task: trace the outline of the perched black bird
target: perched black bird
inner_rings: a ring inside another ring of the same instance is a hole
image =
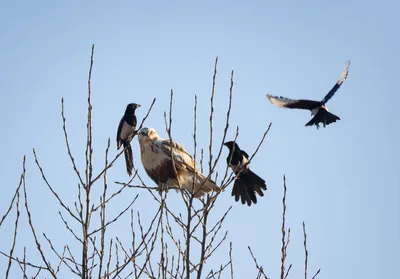
[[[131,103],[127,105],[124,115],[120,121],[118,128],[116,140],[117,140],[117,149],[119,149],[123,144],[124,148],[124,152],[126,164],[127,172],[129,176],[132,174],[133,166],[133,160],[132,149],[130,143],[136,133],[137,133],[135,129],[137,124],[137,119],[135,115],[135,109],[141,106],[135,103]]]
[[[228,165],[236,175],[231,195],[235,197],[235,202],[239,201],[239,196],[243,205],[246,201],[249,207],[252,203],[257,204],[256,192],[260,197],[264,196],[263,190],[267,190],[267,185],[266,187],[265,181],[256,174],[250,170],[248,162],[249,156],[245,151],[241,150],[236,142],[230,141],[223,144],[229,148],[229,154],[227,158],[227,163]]]
[[[324,127],[340,119],[339,117],[329,112],[325,105],[328,101],[335,93],[339,89],[341,85],[347,77],[350,64],[350,61],[347,61],[344,71],[342,73],[340,78],[337,82],[324,98],[320,101],[306,100],[303,99],[299,100],[294,100],[287,98],[274,96],[267,94],[267,98],[269,99],[271,103],[278,107],[284,108],[297,109],[306,109],[311,111],[311,115],[314,116],[305,126],[309,126],[316,125],[317,129],[319,129],[319,123],[322,123]]]

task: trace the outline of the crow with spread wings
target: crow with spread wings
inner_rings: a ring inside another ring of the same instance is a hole
[[[223,143],[229,149],[229,153],[226,159],[228,165],[236,175],[233,186],[231,195],[235,197],[235,201],[238,202],[240,198],[243,205],[247,202],[247,206],[251,206],[252,203],[257,204],[256,192],[260,197],[264,196],[263,190],[266,191],[267,187],[265,181],[260,177],[249,169],[249,155],[243,150],[241,150],[237,143],[233,141]]]
[[[149,177],[157,184],[160,190],[172,188],[185,189],[192,193],[198,199],[206,193],[215,192],[219,192],[220,188],[211,179],[204,176],[195,165],[195,161],[182,145],[174,141],[167,140],[160,138],[156,131],[151,128],[142,128],[138,134],[138,138],[141,154],[141,160],[144,168]],[[194,183],[192,181],[195,176]]]
[[[274,96],[267,94],[267,98],[269,99],[271,103],[278,107],[282,108],[299,109],[306,109],[311,111],[311,115],[314,116],[305,126],[310,126],[315,125],[319,130],[319,124],[322,123],[324,127],[340,119],[339,117],[329,112],[327,107],[325,105],[328,101],[335,93],[340,87],[344,81],[347,77],[350,64],[350,61],[348,61],[343,72],[342,73],[340,78],[337,82],[324,98],[321,101],[307,100],[302,99],[298,100],[294,100],[287,98]]]

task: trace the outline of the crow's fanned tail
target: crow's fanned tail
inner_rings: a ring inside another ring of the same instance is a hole
[[[252,203],[256,204],[257,200],[256,193],[260,196],[264,196],[263,190],[268,190],[264,180],[249,169],[244,173],[238,175],[240,176],[236,178],[233,186],[231,195],[235,197],[235,201],[239,201],[240,198],[242,203],[243,204],[247,203],[248,206],[251,206]]]
[[[331,113],[324,108],[321,108],[318,112],[305,126],[309,126],[316,125],[317,128],[319,128],[319,125],[321,122],[324,128],[325,126],[335,122],[340,119],[339,117]]]

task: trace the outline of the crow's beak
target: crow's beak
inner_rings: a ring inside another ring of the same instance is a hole
[[[141,105],[137,104],[136,107],[141,107]]]

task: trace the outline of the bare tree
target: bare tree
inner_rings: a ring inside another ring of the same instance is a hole
[[[57,190],[48,179],[40,162],[38,154],[33,149],[33,158],[42,177],[43,182],[59,205],[58,215],[64,225],[63,230],[72,236],[75,243],[65,243],[62,249],[54,246],[50,236],[39,231],[35,225],[36,216],[31,213],[29,204],[39,202],[29,198],[26,179],[25,156],[23,160],[23,168],[19,183],[4,215],[0,220],[0,228],[11,212],[16,211],[11,247],[9,251],[0,251],[8,263],[4,278],[10,278],[10,271],[13,265],[18,266],[23,278],[61,278],[60,270],[80,278],[179,278],[234,278],[233,245],[230,241],[225,261],[210,264],[210,260],[227,240],[228,228],[223,224],[232,209],[228,207],[217,219],[209,217],[218,213],[214,209],[224,191],[235,179],[234,175],[228,171],[228,166],[220,173],[217,168],[229,127],[233,94],[234,74],[232,70],[223,131],[216,138],[214,128],[214,100],[218,58],[215,61],[210,102],[209,133],[209,143],[206,152],[202,147],[198,155],[197,136],[197,96],[194,96],[193,112],[194,118],[193,127],[194,161],[200,160],[199,167],[221,186],[221,192],[208,194],[198,200],[194,198],[195,193],[191,193],[185,190],[180,191],[186,212],[174,212],[168,202],[168,191],[160,192],[158,188],[147,185],[141,171],[134,166],[132,178],[127,182],[116,181],[117,191],[109,191],[108,171],[124,151],[119,152],[114,158],[109,158],[110,139],[108,139],[104,157],[104,167],[99,171],[94,170],[93,155],[92,116],[92,95],[91,86],[94,50],[92,46],[88,79],[85,162],[84,170],[80,170],[76,164],[70,144],[63,98],[61,102],[61,113],[66,149],[77,183],[75,201],[67,200],[58,194]],[[143,220],[140,211],[135,211],[132,207],[138,199],[137,193],[127,205],[118,205],[119,213],[109,218],[107,213],[118,196],[123,195],[132,188],[150,194],[153,199],[155,211],[149,220]],[[41,262],[29,262],[24,242],[24,253],[21,257],[14,254],[17,243],[17,234],[20,227],[20,209],[27,217],[28,225],[34,241],[36,252],[40,256]],[[286,230],[286,180],[284,176],[283,181],[284,191],[283,196],[281,266],[280,279],[288,278],[292,265],[286,268],[287,249],[290,241],[290,229]],[[130,224],[125,224],[131,230],[131,239],[128,243],[117,237],[111,237],[105,232],[125,215],[130,217]],[[173,106],[174,94],[171,89],[169,112],[164,113],[165,128],[170,140],[173,140]],[[249,246],[250,255],[254,262],[257,273],[256,278],[269,278]],[[307,279],[308,254],[306,230],[303,222],[304,248],[305,252],[304,275]],[[249,162],[256,156],[271,127],[270,122],[250,158]],[[143,126],[155,103],[154,99],[140,125],[139,129]],[[239,135],[239,127],[236,127],[235,142]],[[23,194],[24,209],[19,206]],[[217,147],[217,152],[213,154],[213,147]],[[320,274],[318,269],[313,278]]]

